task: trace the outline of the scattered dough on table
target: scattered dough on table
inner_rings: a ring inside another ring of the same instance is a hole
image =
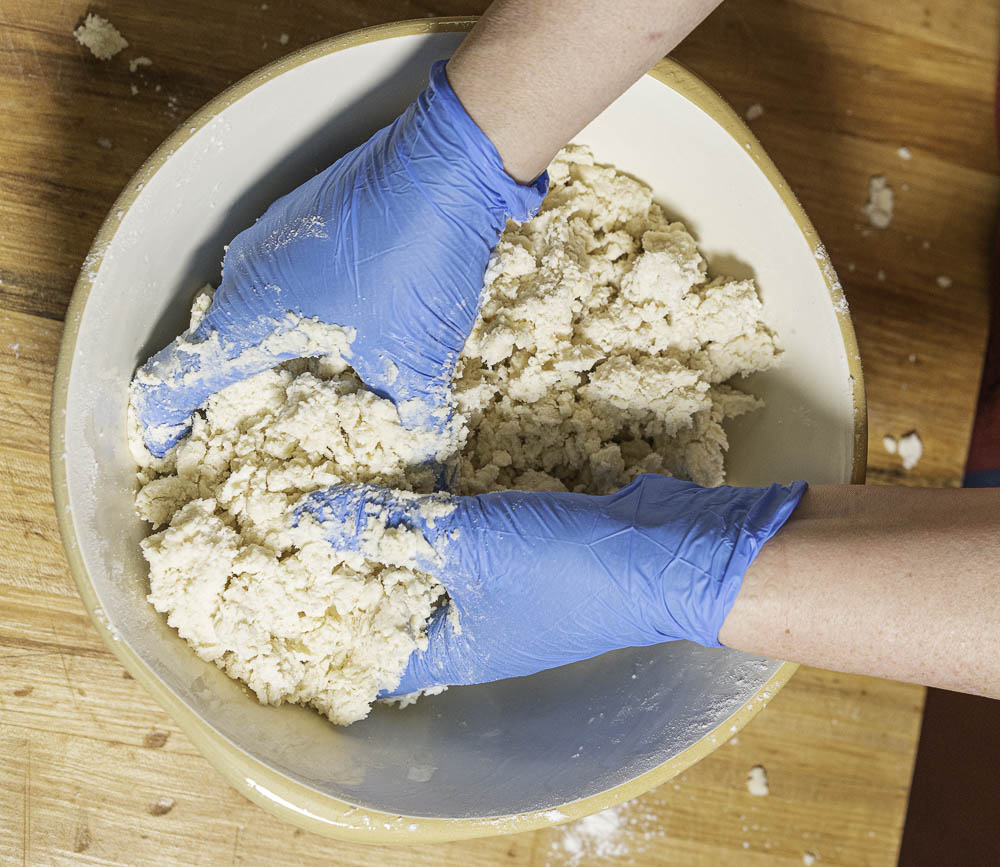
[[[77,42],[89,49],[95,57],[101,60],[108,60],[130,45],[117,29],[106,19],[99,15],[91,13],[87,15],[83,23],[74,30],[73,34]]]
[[[868,202],[863,206],[862,210],[872,226],[881,229],[887,228],[892,221],[894,208],[894,191],[888,184],[884,175],[878,175],[869,179],[869,195]]]
[[[747,788],[749,793],[754,796],[765,796],[769,794],[769,786],[765,768],[761,765],[757,765],[751,768],[747,776]]]
[[[912,431],[900,438],[898,445],[898,451],[902,461],[904,470],[910,470],[916,467],[923,454],[923,448],[921,439],[916,431]]]
[[[890,435],[884,435],[883,440],[883,446],[890,455],[898,454],[902,461],[903,469],[908,470],[914,469],[923,455],[923,448],[921,439],[916,431],[912,431],[897,439]]]
[[[341,482],[369,482],[415,492],[431,492],[434,480],[425,456],[459,452],[456,493],[470,494],[510,488],[608,493],[646,472],[673,474],[706,485],[722,484],[727,440],[722,421],[761,406],[759,400],[728,383],[731,378],[774,366],[781,351],[764,321],[755,283],[707,273],[705,261],[684,226],[665,217],[646,186],[610,167],[597,166],[586,147],[569,147],[550,166],[551,189],[538,216],[523,224],[509,223],[488,269],[481,312],[455,372],[456,421],[449,441],[401,426],[394,404],[367,391],[339,355],[289,362],[215,394],[196,415],[191,433],[161,460],[150,456],[134,426],[129,437],[140,468],[137,510],[156,530],[141,546],[150,566],[150,601],[199,655],[247,684],[262,702],[310,704],[335,723],[346,724],[366,716],[377,693],[397,686],[411,652],[426,646],[425,623],[436,606],[448,603],[444,588],[414,565],[424,537],[372,520],[362,553],[336,552],[309,518],[293,524],[296,505],[311,491]],[[205,314],[207,294],[196,300],[193,323]],[[451,507],[442,499],[427,507],[444,514]]]
[[[747,121],[753,121],[759,119],[764,113],[764,107],[759,103],[755,103],[748,107],[745,113],[745,117]]]

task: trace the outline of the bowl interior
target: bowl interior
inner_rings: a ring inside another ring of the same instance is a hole
[[[200,285],[218,280],[223,246],[272,202],[390,121],[423,88],[430,63],[453,52],[462,33],[432,33],[385,39],[326,54],[316,50],[289,60],[286,68],[187,129],[164,165],[132,181],[133,202],[110,216],[113,234],[84,265],[93,283],[85,308],[67,329],[78,334],[68,382],[66,413],[55,427],[65,435],[67,492],[75,541],[108,626],[189,709],[195,725],[207,726],[254,758],[320,793],[385,812],[426,817],[483,817],[546,809],[608,789],[654,768],[689,747],[749,701],[781,664],[725,650],[710,650],[683,643],[623,651],[530,678],[450,691],[405,710],[377,708],[367,721],[338,729],[306,709],[265,707],[213,665],[200,661],[146,602],[147,572],[138,545],[149,528],[134,515],[134,468],[124,442],[127,385],[137,365],[184,328],[189,300]],[[651,184],[668,212],[686,221],[715,267],[759,280],[767,316],[786,348],[785,364],[751,379],[746,386],[767,399],[767,408],[731,425],[730,480],[738,484],[803,479],[831,484],[850,480],[853,457],[854,416],[848,360],[837,317],[811,245],[745,146],[681,94],[647,75],[577,137],[597,154]]]

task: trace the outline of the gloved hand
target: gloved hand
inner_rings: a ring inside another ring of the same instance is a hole
[[[329,168],[278,201],[252,226],[237,236],[225,253],[222,282],[202,323],[148,360],[132,383],[132,404],[149,450],[160,457],[189,430],[192,413],[214,392],[293,357],[329,353],[338,340],[308,338],[317,329],[300,318],[343,327],[350,344],[347,359],[369,388],[394,401],[407,425],[441,421],[455,363],[474,322],[489,256],[510,216],[521,222],[536,213],[548,185],[546,173],[528,187],[510,179],[494,146],[465,111],[448,82],[442,60],[431,69],[429,86],[398,119]]]
[[[511,491],[467,497],[415,496],[367,485],[339,485],[310,494],[296,510],[298,520],[308,514],[323,525],[326,537],[335,547],[365,550],[362,532],[371,520],[418,530],[437,554],[418,563],[445,586],[458,613],[458,629],[446,605],[435,612],[428,627],[429,646],[412,656],[394,696],[434,686],[477,683],[530,674],[620,648],[683,639],[718,647],[718,633],[738,593],[744,574],[763,544],[783,525],[802,497],[807,484],[706,488],[665,476],[644,475],[609,496]],[[443,502],[454,506],[449,514],[429,519]]]

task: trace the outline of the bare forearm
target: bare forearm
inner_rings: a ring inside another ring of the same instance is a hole
[[[466,109],[498,149],[509,175],[522,182],[529,182],[540,174],[563,145],[698,25],[721,0],[564,0],[496,0],[464,41],[446,68],[449,80]]]
[[[764,547],[748,571],[736,601],[719,634],[720,642],[737,649],[837,670],[888,677],[1000,698],[1000,489],[958,490],[832,486],[810,488],[788,523]]]

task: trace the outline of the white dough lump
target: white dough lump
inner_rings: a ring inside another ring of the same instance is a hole
[[[460,493],[517,488],[609,493],[645,472],[667,473],[708,486],[721,485],[727,439],[720,422],[760,405],[757,399],[724,384],[727,380],[772,366],[778,353],[774,336],[760,319],[761,307],[754,281],[707,277],[705,262],[684,225],[665,218],[648,187],[610,167],[595,165],[589,149],[569,146],[549,168],[551,187],[538,216],[522,225],[508,224],[488,273],[482,310],[456,370],[455,393],[471,434],[462,457]]]
[[[711,486],[724,482],[725,420],[760,405],[726,381],[774,365],[780,351],[764,322],[754,282],[710,275],[685,226],[665,218],[646,186],[612,168],[595,165],[588,148],[571,145],[550,166],[551,189],[538,216],[523,224],[508,224],[487,274],[482,309],[455,373],[456,421],[449,440],[403,428],[393,404],[370,393],[339,356],[290,362],[215,394],[195,416],[191,433],[161,460],[147,453],[135,428],[129,438],[139,466],[138,513],[156,529],[141,545],[150,568],[150,601],[197,653],[248,685],[263,703],[310,705],[339,725],[365,718],[379,691],[396,687],[411,653],[426,646],[425,623],[436,606],[448,603],[443,586],[415,566],[424,539],[401,529],[385,532],[373,518],[361,553],[335,551],[311,519],[295,522],[295,508],[308,492],[342,482],[368,482],[415,492],[431,492],[435,478],[425,463],[428,453],[458,461],[457,493],[469,494],[510,488],[608,493],[646,472],[667,473]],[[195,302],[195,320],[207,307],[204,295]]]

